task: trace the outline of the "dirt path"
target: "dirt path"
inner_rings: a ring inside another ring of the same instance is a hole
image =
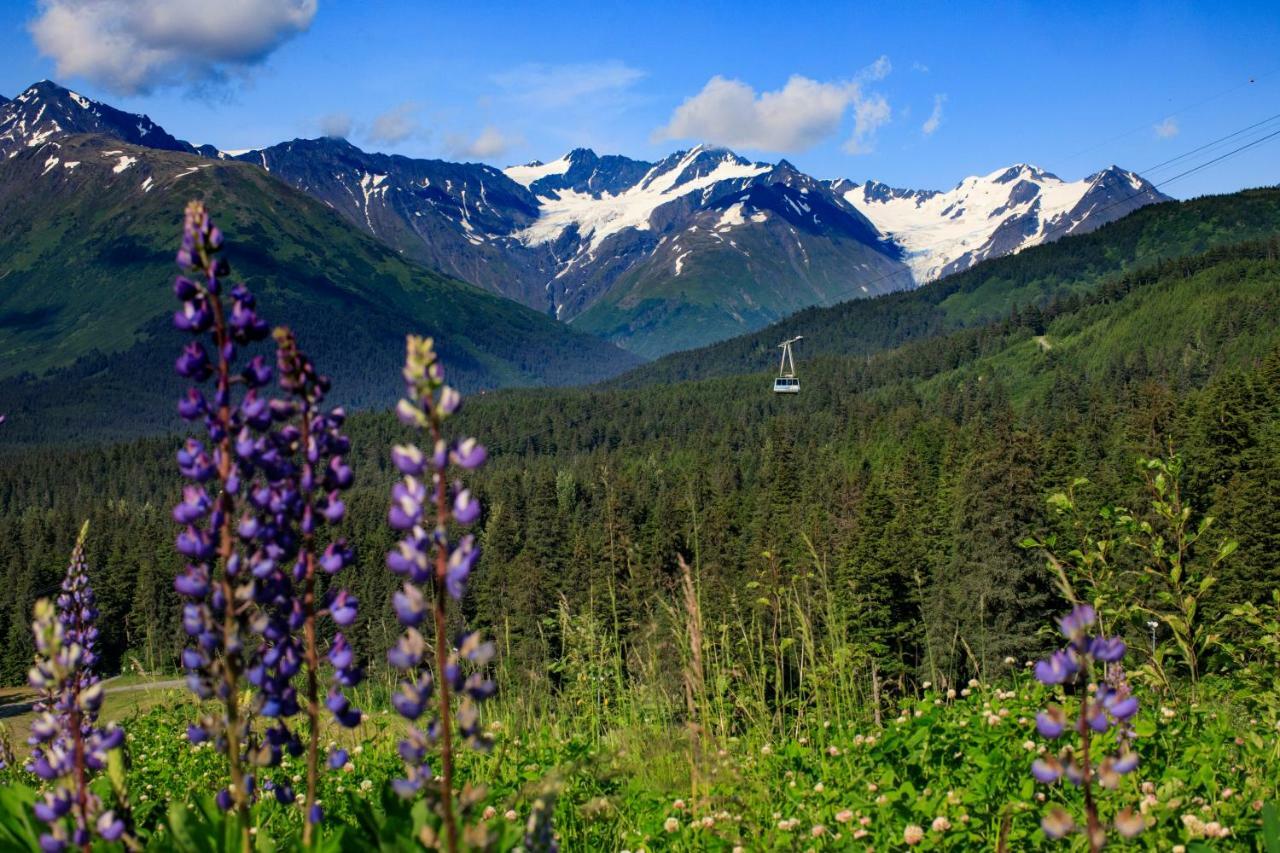
[[[108,694],[115,694],[127,692],[160,690],[180,688],[185,687],[186,682],[180,679],[126,684],[113,687],[111,685],[115,679],[107,679],[104,684]],[[17,696],[15,701],[7,701],[0,703],[0,719],[19,716],[32,712],[36,698],[33,693],[22,693]]]

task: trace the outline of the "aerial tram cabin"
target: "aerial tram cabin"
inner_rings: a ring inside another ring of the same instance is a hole
[[[778,394],[798,394],[800,390],[800,381],[796,376],[792,348],[793,344],[802,339],[801,335],[783,342],[779,346],[782,351],[778,377],[774,380],[773,391]]]

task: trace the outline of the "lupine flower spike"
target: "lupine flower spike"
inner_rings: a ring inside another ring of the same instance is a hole
[[[459,482],[449,483],[450,468],[472,470],[485,462],[486,449],[470,437],[448,444],[443,435],[443,422],[460,408],[460,394],[444,384],[443,370],[430,339],[409,336],[404,374],[408,395],[397,405],[397,414],[405,424],[428,431],[433,445],[429,454],[412,445],[393,447],[392,459],[403,478],[393,486],[388,520],[403,537],[386,558],[389,569],[404,578],[404,586],[393,598],[394,611],[405,631],[388,653],[388,662],[403,674],[391,704],[412,724],[400,747],[407,775],[393,784],[397,792],[408,799],[429,788],[433,773],[427,762],[427,752],[439,739],[441,750],[439,805],[448,850],[457,851],[458,835],[453,798],[453,744],[455,715],[451,707],[451,695],[461,696],[456,713],[457,734],[479,749],[491,745],[480,729],[477,704],[494,694],[495,687],[482,671],[493,655],[493,646],[474,633],[464,635],[452,651],[447,650],[446,601],[461,599],[480,550],[469,533],[451,543],[449,527],[470,525],[480,517],[479,501]],[[430,608],[434,624],[435,674],[426,663],[428,644],[418,628],[426,619]],[[435,715],[429,709],[434,693],[437,698]],[[418,722],[427,714],[427,725]]]
[[[290,395],[289,406],[298,417],[298,426],[281,429],[277,446],[282,458],[299,460],[280,481],[298,500],[294,515],[301,533],[300,551],[296,557],[291,578],[283,578],[274,610],[278,623],[272,635],[282,652],[281,659],[294,650],[291,632],[300,617],[304,634],[301,652],[307,663],[306,704],[309,732],[303,845],[311,847],[314,826],[323,819],[323,811],[316,799],[319,765],[320,701],[318,678],[320,667],[316,617],[326,613],[340,629],[355,621],[357,599],[341,589],[320,600],[317,590],[317,567],[332,577],[352,561],[354,555],[344,539],[333,540],[320,555],[317,550],[317,530],[323,525],[337,525],[346,514],[341,494],[353,484],[353,473],[344,460],[351,443],[340,431],[346,417],[341,407],[324,412],[319,408],[330,385],[327,378],[318,374],[289,329],[279,328],[274,331],[280,386]],[[358,726],[362,713],[352,706],[342,690],[359,684],[364,676],[342,631],[336,631],[327,656],[334,672],[325,704],[341,727]],[[346,763],[346,753],[338,749],[328,756],[329,767],[341,767]],[[292,798],[287,783],[274,788],[282,803]]]
[[[1084,832],[1091,851],[1099,851],[1106,842],[1107,830],[1099,815],[1097,799],[1101,789],[1116,789],[1121,776],[1135,770],[1139,759],[1131,747],[1132,729],[1128,723],[1138,710],[1138,702],[1131,694],[1120,663],[1127,648],[1119,637],[1094,636],[1090,632],[1096,617],[1093,608],[1082,603],[1058,621],[1068,645],[1035,665],[1036,678],[1048,686],[1074,682],[1081,684],[1078,713],[1073,719],[1061,705],[1050,705],[1036,716],[1036,729],[1042,737],[1055,741],[1073,728],[1079,743],[1066,746],[1058,753],[1046,752],[1032,763],[1031,773],[1040,783],[1052,784],[1063,778],[1083,789],[1086,815],[1083,828],[1061,806],[1052,808],[1042,819],[1042,828],[1050,838],[1061,838],[1079,829]],[[1144,829],[1142,817],[1126,807],[1114,816],[1114,827],[1123,837],[1133,837]],[[1098,757],[1095,738],[1115,728],[1120,746],[1115,754]],[[1102,664],[1102,678],[1092,685],[1096,664]]]
[[[262,689],[256,708],[261,715],[283,717],[296,710],[296,700],[277,678],[293,664],[284,652],[270,674],[261,660],[252,662],[245,646],[258,614],[253,605],[272,593],[273,574],[289,549],[291,530],[263,527],[262,518],[284,510],[291,496],[249,482],[256,465],[275,473],[281,460],[262,436],[282,415],[260,397],[260,390],[271,381],[271,367],[258,355],[236,372],[237,348],[265,339],[269,328],[256,314],[254,296],[241,284],[230,288],[231,307],[224,305],[224,280],[229,274],[228,264],[219,256],[224,238],[199,201],[187,206],[174,289],[182,307],[174,314],[174,326],[192,336],[175,363],[176,372],[196,383],[178,404],[179,414],[188,421],[202,422],[209,444],[190,437],[176,456],[180,472],[190,481],[172,515],[181,527],[176,546],[188,563],[175,580],[176,591],[187,599],[183,611],[184,629],[193,642],[181,655],[190,689],[202,700],[218,699],[223,710],[189,727],[188,738],[195,744],[211,739],[228,758],[230,786],[217,792],[218,805],[239,814],[242,847],[247,850],[250,842],[249,805],[254,795],[254,777],[245,770],[250,757],[263,764],[286,743],[296,752],[300,744],[276,731],[260,753],[252,742],[247,716],[237,703],[242,679],[246,674]],[[198,386],[213,379],[213,397],[208,399]],[[237,403],[232,394],[236,384],[243,388]],[[268,640],[267,654],[276,649]]]
[[[26,770],[48,783],[42,798],[34,805],[35,816],[48,825],[48,831],[40,836],[41,849],[49,853],[73,846],[88,852],[94,836],[116,842],[125,835],[125,822],[106,808],[89,786],[90,776],[106,768],[108,752],[121,746],[124,731],[117,727],[97,727],[97,718],[105,693],[95,671],[97,634],[95,598],[88,579],[84,550],[88,527],[87,521],[80,531],[56,606],[46,598],[37,602],[33,627],[37,656],[28,681],[40,694],[29,740],[34,749]]]
[[[177,407],[184,419],[203,422],[211,449],[192,438],[178,455],[181,470],[191,481],[173,515],[184,528],[177,547],[191,562],[176,582],[177,591],[188,598],[183,623],[195,643],[183,653],[190,687],[202,699],[219,698],[224,709],[188,729],[192,743],[211,739],[228,756],[231,785],[217,794],[218,804],[239,813],[245,850],[250,840],[248,808],[258,790],[271,792],[282,804],[296,801],[288,781],[256,780],[247,767],[278,767],[285,753],[307,756],[304,845],[310,846],[323,812],[316,798],[320,723],[320,656],[317,617],[329,617],[340,630],[355,621],[356,600],[344,590],[320,594],[317,568],[332,576],[353,560],[352,550],[339,537],[320,550],[319,530],[339,523],[346,513],[341,494],[353,484],[353,474],[344,459],[351,445],[341,431],[345,413],[320,408],[329,387],[287,329],[276,329],[276,371],[263,355],[254,356],[235,370],[237,347],[265,339],[269,327],[257,316],[254,297],[243,284],[230,288],[231,307],[224,306],[222,281],[230,270],[218,256],[223,238],[199,203],[188,206],[175,290],[182,303],[174,324],[196,336],[177,359],[177,372],[199,383],[214,379],[214,399],[192,387]],[[342,630],[336,631],[327,655],[334,672],[325,704],[341,726],[354,727],[362,717],[342,693],[363,677]],[[241,678],[255,688],[248,713],[267,722],[259,735],[237,703]],[[290,727],[289,720],[304,711],[310,727],[306,746]],[[293,680],[307,663],[305,702],[301,704]],[[265,390],[277,371],[284,398],[271,399]],[[208,338],[217,356],[209,358],[200,339]],[[233,385],[244,389],[233,400]],[[205,483],[217,485],[212,497]],[[246,643],[251,633],[261,642]]]

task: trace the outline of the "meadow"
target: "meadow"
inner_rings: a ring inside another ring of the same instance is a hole
[[[811,644],[813,673],[803,695],[784,716],[768,713],[769,646],[728,640],[727,626],[715,626],[703,643],[705,683],[692,714],[683,695],[618,680],[623,663],[607,627],[563,612],[578,642],[565,654],[565,690],[556,696],[501,696],[486,707],[485,724],[494,739],[493,751],[461,753],[460,784],[477,790],[468,818],[489,831],[478,847],[546,849],[528,829],[548,820],[560,850],[877,850],[1074,849],[1044,836],[1041,815],[1054,803],[1080,813],[1081,793],[1070,785],[1039,786],[1028,771],[1045,746],[1034,719],[1053,691],[1035,680],[1025,661],[1000,682],[934,687],[884,703],[878,724],[868,703],[870,685],[844,684],[832,676],[849,652],[801,630],[778,638],[779,645]],[[1112,809],[1131,805],[1144,817],[1145,831],[1133,840],[1112,837],[1111,847],[1146,850],[1273,849],[1280,839],[1276,808],[1280,743],[1275,656],[1207,676],[1192,693],[1185,685],[1148,684],[1134,689],[1142,707],[1132,722],[1140,767],[1107,795]],[[236,850],[235,837],[211,793],[226,782],[226,758],[207,743],[190,745],[184,733],[201,709],[185,689],[157,689],[104,711],[127,729],[123,790],[139,837],[149,850]],[[348,761],[322,779],[319,795],[329,817],[316,849],[417,849],[416,837],[439,818],[390,794],[390,782],[404,771],[396,746],[405,725],[389,704],[390,682],[368,684],[354,697],[366,714],[353,730],[327,725],[322,738],[347,751]],[[303,811],[267,798],[254,806],[255,849],[297,848]],[[9,849],[29,849],[15,827],[32,796],[20,760],[5,769],[7,819],[1,832]],[[286,756],[279,767],[281,778],[302,782],[306,762]],[[1280,607],[1257,622],[1280,647]],[[6,722],[11,750],[29,723],[19,717]],[[905,840],[912,826],[922,830],[916,846]]]

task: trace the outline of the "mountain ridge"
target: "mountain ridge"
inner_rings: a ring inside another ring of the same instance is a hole
[[[778,321],[794,311],[909,288],[1065,234],[1082,233],[1137,207],[1167,198],[1135,174],[1115,167],[1071,183],[1023,163],[963,180],[951,191],[896,189],[880,183],[814,179],[783,158],[774,164],[750,160],[722,147],[699,145],[652,162],[576,148],[555,160],[505,168],[366,152],[344,139],[298,139],[236,154],[175,139],[146,117],[123,113],[45,81],[0,108],[0,156],[82,129],[111,134],[128,142],[252,164],[320,201],[410,260],[488,289],[650,358],[732,337]]]

